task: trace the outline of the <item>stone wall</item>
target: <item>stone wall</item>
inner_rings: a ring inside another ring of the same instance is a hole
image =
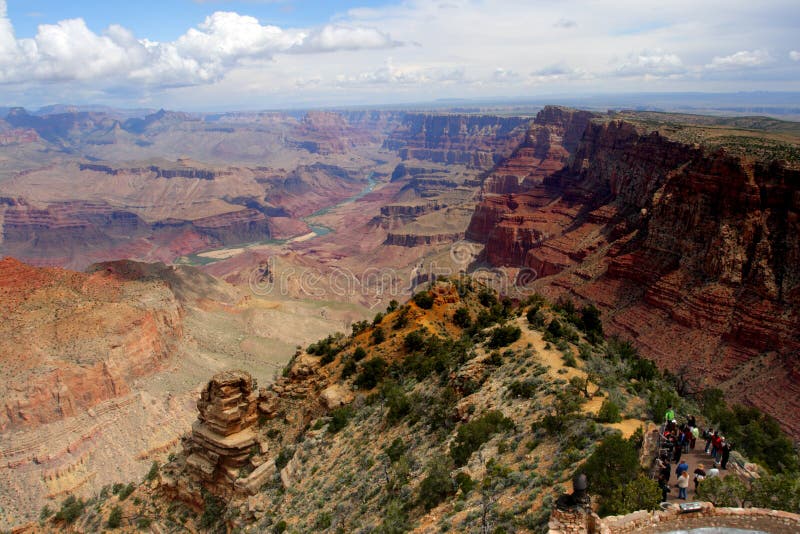
[[[800,532],[800,515],[782,511],[757,508],[716,508],[711,503],[703,502],[700,512],[680,513],[678,507],[653,512],[639,511],[623,516],[612,516],[601,518],[594,513],[589,514],[582,510],[572,511],[553,510],[550,518],[549,529],[550,534],[621,534],[666,529],[677,530],[685,527],[696,528],[705,520],[709,521],[707,526],[717,525],[720,519],[729,519],[737,522],[737,526],[745,525],[749,519],[757,526],[759,521],[768,521],[784,532]]]

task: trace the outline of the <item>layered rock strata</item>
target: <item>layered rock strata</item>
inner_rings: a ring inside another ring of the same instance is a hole
[[[488,115],[462,115],[407,113],[401,124],[384,143],[384,147],[390,150],[397,150],[403,160],[414,159],[446,164],[458,164],[481,169],[488,169],[511,153],[524,137],[530,119],[523,117],[503,117]]]
[[[248,373],[241,371],[227,371],[216,374],[205,387],[197,404],[199,412],[198,420],[192,425],[192,432],[182,440],[187,457],[186,462],[188,471],[204,485],[213,486],[220,492],[230,489],[239,477],[239,471],[248,461],[257,440],[252,428],[258,418],[257,410],[258,398],[255,381]]]
[[[587,124],[582,138],[563,169],[553,172],[541,168],[542,161],[527,156],[541,147],[536,145],[518,151],[500,169],[516,169],[517,176],[545,175],[516,194],[490,195],[501,183],[495,179],[474,215],[466,236],[486,243],[486,257],[492,264],[531,268],[539,275],[538,288],[554,297],[563,293],[601,305],[608,330],[634,340],[644,353],[674,373],[686,374],[696,387],[721,386],[732,399],[753,404],[773,415],[795,435],[800,435],[800,426],[792,414],[800,410],[800,364],[796,358],[800,351],[800,170],[781,161],[759,161],[691,145],[627,120],[595,119]],[[575,115],[562,115],[562,132],[575,131]],[[546,110],[535,122],[556,119],[557,110]]]

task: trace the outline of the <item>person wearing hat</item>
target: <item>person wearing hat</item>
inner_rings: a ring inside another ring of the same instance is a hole
[[[699,483],[706,477],[706,473],[704,468],[704,464],[699,463],[694,471],[694,491],[697,492],[697,488]]]

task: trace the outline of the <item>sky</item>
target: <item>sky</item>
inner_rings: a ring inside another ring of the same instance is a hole
[[[800,2],[796,0],[661,0],[359,0],[172,0],[124,2],[79,0],[0,0],[0,104],[34,107],[55,103],[112,105],[123,107],[158,107],[192,110],[263,109],[310,106],[373,105],[453,99],[525,98],[540,95],[586,95],[628,92],[675,92],[800,91]]]

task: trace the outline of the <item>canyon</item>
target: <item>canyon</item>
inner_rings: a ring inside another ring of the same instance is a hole
[[[298,348],[363,320],[440,277],[466,273],[494,277],[506,294],[520,301],[532,293],[599,306],[606,331],[631,342],[662,368],[684,378],[692,391],[719,386],[731,400],[760,407],[797,438],[800,427],[793,416],[800,408],[800,221],[800,134],[796,125],[771,119],[725,118],[639,112],[596,112],[549,106],[530,114],[365,110],[192,114],[160,110],[135,116],[116,111],[37,114],[14,108],[0,124],[0,282],[3,338],[0,362],[7,376],[0,415],[3,528],[34,518],[42,505],[69,494],[92,495],[105,485],[141,478],[153,460],[176,453],[197,415],[195,400],[203,397],[200,422],[183,446],[194,465],[180,467],[200,482],[188,489],[198,507],[199,486],[233,483],[251,442],[223,451],[229,438],[252,426],[256,399],[262,416],[274,417],[266,390]],[[203,426],[235,404],[237,410],[231,428]],[[181,476],[174,475],[172,492],[186,496]],[[277,381],[278,388],[301,380],[293,375]],[[275,468],[266,466],[250,482],[258,482]],[[246,369],[248,375],[225,375],[232,368]]]
[[[531,269],[539,277],[531,286],[553,298],[564,297],[600,305],[607,330],[631,340],[663,368],[683,377],[695,389],[720,386],[730,399],[757,406],[778,419],[794,436],[800,435],[797,419],[800,363],[800,262],[800,167],[797,160],[781,158],[793,147],[776,144],[765,159],[762,147],[754,144],[753,132],[744,132],[716,147],[717,136],[732,134],[715,123],[674,126],[669,117],[642,116],[634,113],[593,116],[550,107],[540,114],[528,134],[529,142],[486,178],[484,199],[477,207],[466,236],[486,244],[485,257],[490,264]],[[773,142],[766,134],[763,144]]]

